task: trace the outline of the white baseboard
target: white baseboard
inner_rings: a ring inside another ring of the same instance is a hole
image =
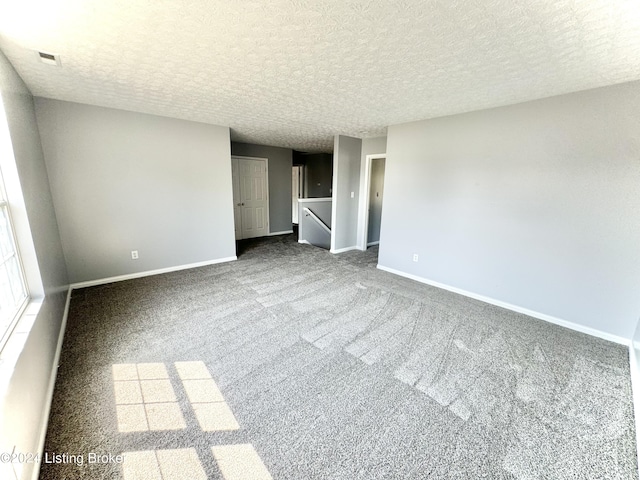
[[[337,249],[332,249],[331,248],[330,253],[335,254],[337,254],[349,251],[358,249],[358,247],[356,246],[350,246],[352,247],[348,247]]]
[[[427,279],[378,264],[377,268],[397,275],[452,292],[490,304],[498,306],[515,312],[520,313],[583,333],[607,340],[616,343],[629,346],[631,342],[629,339],[598,330],[590,327],[585,326],[525,308],[461,289]]]
[[[279,235],[292,234],[293,232],[293,230],[287,230],[285,231],[275,232],[271,232],[266,236],[274,236]]]
[[[371,242],[367,243],[367,246],[371,246],[378,245],[379,243],[379,241],[373,241],[375,242]]]
[[[50,414],[59,363],[66,327],[69,311],[72,288],[68,287],[67,295],[59,334],[57,344],[46,394],[45,405],[43,412],[45,415],[44,420],[39,433],[37,454],[38,453],[42,459]],[[37,462],[32,471],[32,480],[37,480],[39,476],[41,462]]]
[[[630,371],[632,388],[632,393],[634,412],[636,436],[636,446],[637,456],[640,460],[640,372],[638,369],[638,352],[632,342],[629,348]],[[640,463],[638,469],[640,474]]]
[[[237,260],[237,256],[232,256],[218,259],[171,267],[117,276],[82,282],[74,283],[70,285],[70,289],[75,289],[117,282],[127,280],[177,271],[200,267]]]
[[[311,243],[306,240],[298,240],[298,243],[303,244],[309,244]]]

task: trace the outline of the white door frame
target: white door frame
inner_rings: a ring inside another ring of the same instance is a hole
[[[371,164],[373,159],[387,159],[386,153],[380,154],[374,154],[366,155],[361,164],[361,173],[360,196],[358,217],[357,246],[358,250],[366,251],[368,242],[369,204],[369,199],[371,179]]]
[[[304,165],[293,165],[292,167],[292,223],[299,224],[298,211],[298,199],[304,198],[304,187],[303,183],[304,173]],[[298,193],[298,197],[296,199],[296,204],[294,208],[293,203],[293,189],[293,171],[297,168],[298,175],[296,180]],[[294,220],[298,220],[298,222],[293,221]]]
[[[233,162],[234,159],[240,160],[244,159],[249,160],[256,160],[265,162],[265,179],[266,183],[265,187],[266,199],[266,206],[267,236],[271,233],[269,206],[270,195],[269,194],[269,171],[268,164],[269,166],[268,158],[259,157],[255,157],[235,155],[231,155],[231,161]],[[235,209],[236,205],[234,203],[234,216],[235,214]],[[237,237],[236,240],[240,240]]]

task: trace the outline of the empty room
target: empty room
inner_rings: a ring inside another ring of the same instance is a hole
[[[119,479],[123,480],[412,479],[638,479],[638,473],[640,243],[640,4],[636,0],[444,1],[287,0],[261,1],[26,0],[0,3],[0,478],[10,480]]]

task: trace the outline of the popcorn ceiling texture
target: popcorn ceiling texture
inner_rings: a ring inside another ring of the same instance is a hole
[[[310,151],[331,151],[334,133],[366,138],[383,135],[388,125],[486,108],[640,79],[640,7],[637,0],[547,1],[514,0],[448,1],[405,0],[390,2],[339,0],[277,0],[266,2],[211,1],[65,0],[54,2],[28,0],[0,5],[0,46],[34,95],[230,126],[235,141],[290,147]],[[62,69],[40,63],[33,51],[38,49],[61,55]]]

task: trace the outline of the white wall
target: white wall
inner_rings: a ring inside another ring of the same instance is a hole
[[[514,106],[389,127],[379,265],[628,339],[632,337],[640,312],[640,85],[636,82],[536,101]],[[419,253],[419,263],[412,262],[412,253]]]
[[[333,200],[332,223],[332,252],[356,247],[360,183],[361,151],[362,141],[356,138],[336,135],[334,143],[333,164],[333,181],[332,196]]]
[[[221,259],[235,256],[229,128],[41,98],[36,98],[36,111],[70,279],[73,283]],[[139,250],[139,260],[131,260],[130,250]]]
[[[1,354],[0,369],[0,452],[10,452],[15,446],[16,452],[37,452],[46,428],[51,380],[57,366],[55,360],[56,347],[60,336],[68,284],[67,275],[50,189],[37,126],[33,99],[29,91],[2,53],[0,53],[0,90],[8,123],[14,172],[3,171],[6,177],[17,176],[19,197],[9,198],[19,236],[18,245],[29,272],[28,280],[32,297],[38,297],[40,308],[35,315],[24,315]],[[23,478],[30,478],[34,464],[16,465]],[[0,469],[0,478],[13,479],[13,473]],[[7,463],[0,466],[6,469]]]

